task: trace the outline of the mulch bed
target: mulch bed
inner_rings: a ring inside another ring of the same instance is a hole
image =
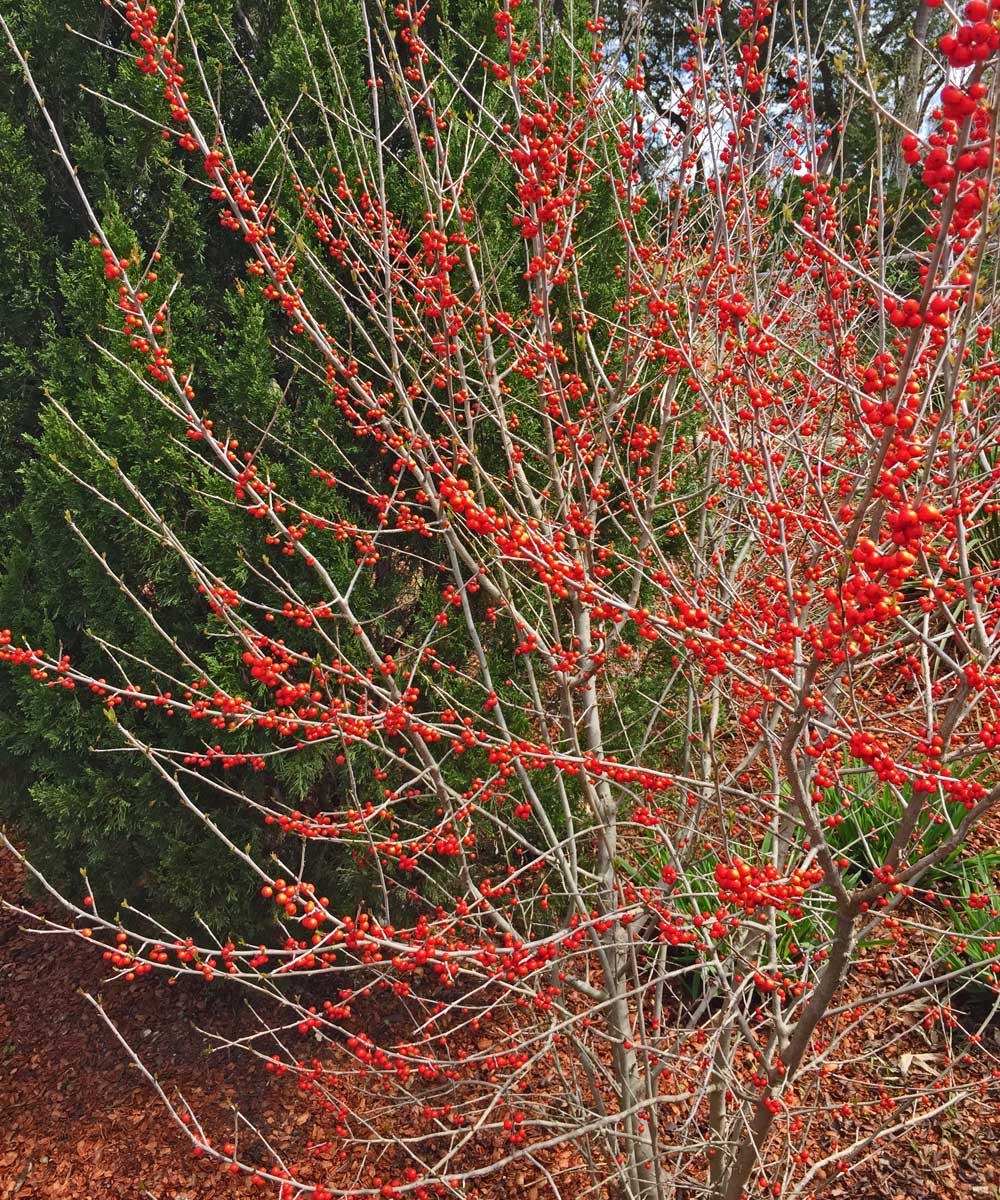
[[[133,1068],[120,1045],[80,993],[101,994],[105,966],[85,942],[30,933],[20,918],[0,911],[0,1079],[4,1088],[0,1117],[0,1200],[220,1200],[261,1194],[243,1177],[229,1177],[215,1165],[193,1157],[189,1143],[170,1121],[147,1081]],[[184,1093],[217,1144],[232,1133],[232,1102],[237,1099],[284,1157],[293,1162],[308,1158],[307,1142],[324,1139],[322,1116],[300,1096],[293,1080],[275,1078],[227,1049],[211,1054],[193,1026],[212,1028],[236,1037],[250,1028],[249,1017],[226,989],[182,981],[174,988],[151,980],[103,988],[105,1010],[170,1094]],[[843,1179],[828,1180],[824,1195],[852,1200],[1000,1200],[1000,1108],[978,1105],[941,1118],[880,1151],[875,1159]],[[20,865],[0,851],[0,895],[28,906]],[[546,1195],[533,1181],[520,1176],[485,1187],[478,1195]]]
[[[4,1095],[0,1118],[0,1200],[131,1200],[153,1196],[158,1200],[212,1200],[250,1193],[245,1181],[221,1177],[219,1168],[193,1158],[189,1144],[165,1114],[160,1102],[80,991],[100,994],[104,964],[82,941],[28,933],[18,916],[0,911],[0,1075]],[[109,988],[104,997],[107,1012],[169,1090],[179,1089],[197,1109],[219,1116],[235,1092],[235,1063],[226,1051],[210,1055],[191,1025],[236,1026],[241,1018],[223,989],[198,989],[183,983],[169,989],[156,980]],[[19,864],[0,851],[0,895],[27,904]],[[261,1088],[270,1082],[262,1071]]]

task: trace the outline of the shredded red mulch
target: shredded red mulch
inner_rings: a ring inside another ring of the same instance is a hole
[[[148,1082],[134,1069],[123,1050],[79,990],[100,994],[104,964],[83,942],[29,932],[17,916],[0,911],[0,1074],[4,1100],[0,1113],[0,1200],[147,1200],[216,1200],[250,1193],[245,1181],[221,1177],[218,1167],[193,1159],[189,1144],[164,1111]],[[235,1064],[227,1052],[209,1055],[191,1025],[234,1025],[240,1017],[223,991],[181,984],[171,989],[150,981],[109,990],[105,998],[107,1012],[169,1090],[178,1089],[197,1107],[218,1113],[234,1090]],[[28,906],[19,864],[0,853],[0,895]]]
[[[80,990],[101,994],[104,964],[83,942],[30,932],[19,917],[0,911],[0,1075],[4,1097],[0,1113],[0,1200],[221,1200],[254,1194],[245,1177],[228,1177],[214,1164],[192,1157],[190,1146]],[[204,1119],[213,1140],[226,1141],[232,1128],[227,1106],[241,1081],[239,1102],[282,1154],[295,1162],[310,1138],[321,1142],[325,1133],[313,1110],[304,1107],[293,1083],[260,1072],[259,1085],[247,1092],[247,1060],[226,1050],[210,1054],[193,1026],[223,1030],[234,1036],[245,1029],[246,1017],[227,991],[183,982],[172,988],[152,980],[105,989],[105,1010],[169,1093],[181,1092]],[[874,1161],[842,1180],[829,1180],[825,1195],[853,1200],[1000,1200],[1000,1114],[979,1110],[953,1113],[880,1152]],[[38,910],[25,894],[22,868],[10,857],[0,853],[0,895]],[[507,1193],[545,1197],[533,1180],[510,1178]]]

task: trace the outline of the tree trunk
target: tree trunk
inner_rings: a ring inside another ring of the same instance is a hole
[[[897,131],[895,150],[895,161],[894,174],[897,183],[901,189],[907,180],[909,168],[904,160],[901,142],[907,131],[914,132],[920,109],[920,101],[924,56],[923,44],[926,40],[930,18],[930,9],[923,0],[919,0],[914,23],[910,36],[910,44],[903,77],[898,115],[903,127]]]

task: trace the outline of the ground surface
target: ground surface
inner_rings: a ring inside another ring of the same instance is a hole
[[[221,1200],[254,1194],[246,1180],[226,1177],[217,1167],[193,1158],[184,1137],[170,1124],[148,1082],[140,1076],[79,989],[100,993],[103,964],[84,942],[28,933],[19,918],[0,914],[0,1200]],[[209,1055],[191,1025],[238,1032],[243,1018],[222,989],[184,985],[171,988],[149,981],[105,990],[106,1009],[170,1093],[180,1090],[197,1110],[207,1114],[206,1127],[219,1141],[228,1137],[226,1101],[234,1096],[237,1071],[246,1079],[247,1063],[224,1052]],[[1000,1200],[1000,1111],[978,1109],[948,1116],[882,1152],[856,1175],[829,1183],[824,1196],[860,1200]],[[309,1139],[322,1140],[324,1131],[311,1112],[304,1112],[292,1084],[259,1071],[260,1086],[249,1099],[253,1117],[281,1153],[297,1160]],[[479,1196],[503,1195],[510,1200],[545,1200],[544,1192],[522,1174]],[[12,859],[0,853],[0,895],[23,900],[21,871]]]
[[[220,1177],[219,1169],[193,1159],[181,1133],[167,1121],[147,1081],[140,1077],[95,1011],[78,992],[81,986],[96,994],[101,990],[102,962],[83,942],[49,938],[24,931],[18,918],[0,912],[0,1076],[4,1101],[0,1111],[0,1200],[130,1200],[151,1195],[160,1200],[203,1200],[250,1194],[246,1184]],[[193,1103],[214,1096],[210,1107],[221,1108],[217,1100],[231,1093],[232,1062],[224,1054],[207,1056],[190,1023],[236,1021],[222,993],[144,983],[107,992],[107,1010],[149,1058],[166,1085],[181,1089]],[[0,896],[20,897],[21,877],[16,863],[0,851]]]

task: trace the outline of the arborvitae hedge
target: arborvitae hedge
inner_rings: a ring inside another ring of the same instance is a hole
[[[138,612],[128,592],[147,603],[163,630],[198,640],[209,663],[216,622],[175,557],[109,509],[92,486],[134,515],[138,510],[115,472],[120,466],[191,548],[246,595],[267,591],[246,563],[262,564],[254,533],[217,491],[215,477],[176,442],[181,431],[137,381],[95,346],[113,346],[121,320],[82,209],[15,65],[6,59],[0,67],[6,109],[0,109],[0,196],[1,298],[11,316],[0,339],[0,383],[10,398],[1,428],[0,612],[4,625],[50,649],[60,647],[98,677],[116,669],[91,634],[144,660],[166,664],[165,646]],[[196,370],[197,391],[216,424],[253,446],[268,426],[267,468],[286,494],[333,517],[342,493],[327,490],[280,441],[324,459],[317,418],[332,426],[329,392],[273,348],[283,330],[245,271],[246,247],[220,224],[211,199],[178,170],[178,156],[158,131],[113,102],[158,113],[162,104],[155,83],[135,70],[127,39],[108,10],[90,0],[26,1],[13,28],[113,244],[138,260],[158,247],[157,283],[163,294],[183,275],[170,303],[170,343]],[[182,808],[168,785],[123,748],[112,717],[94,697],[49,691],[7,672],[0,679],[0,814],[28,844],[33,861],[57,884],[78,890],[82,866],[105,902],[125,897],[181,925],[199,912],[219,934],[252,930],[257,882],[237,859],[220,859],[217,842]],[[290,178],[267,152],[273,135],[226,39],[251,70],[271,113],[278,118],[293,106],[310,71],[283,4],[206,0],[185,6],[208,75],[218,74],[228,136],[238,158],[280,184],[272,199],[294,212]],[[433,545],[393,539],[352,599],[381,639],[405,639],[418,616],[441,606]],[[328,747],[277,757],[267,771],[239,781],[303,807],[334,805],[346,782]],[[470,181],[501,276],[495,283],[518,307],[524,245],[507,212],[508,180],[494,160],[482,160]],[[463,42],[429,19],[423,35],[464,74],[479,36],[491,29],[489,4],[466,0],[439,8],[467,37]],[[337,40],[339,67],[364,96],[366,75],[359,15],[353,0],[322,0],[327,30]],[[235,843],[264,849],[269,830],[205,787],[197,798]],[[419,224],[425,200],[402,165],[388,184],[394,212]],[[344,892],[365,892],[364,867],[332,847],[327,868]],[[297,106],[295,135],[323,158],[324,123],[312,104]],[[388,462],[349,434],[341,447],[372,480],[389,474]],[[191,747],[190,735],[161,713],[148,713],[145,727],[158,744]],[[346,582],[358,568],[352,546],[334,543],[333,570]],[[596,188],[588,211],[597,237],[614,218]],[[358,749],[354,774],[367,788],[380,788]],[[246,685],[221,661],[217,673],[236,692]],[[332,330],[342,318],[333,300],[321,314]],[[319,38],[310,4],[305,38]],[[369,527],[370,507],[346,515]],[[63,31],[67,24],[106,46]],[[462,771],[484,769],[468,755]],[[458,631],[453,661],[464,660]],[[592,290],[612,285],[594,277]]]
[[[198,630],[210,647],[214,620],[176,560],[119,520],[79,480],[89,481],[135,512],[111,465],[102,463],[75,423],[140,485],[168,523],[181,530],[196,552],[211,545],[216,562],[224,554],[233,580],[247,575],[240,554],[243,523],[222,500],[212,499],[213,482],[175,442],[178,431],[141,386],[94,348],[122,323],[80,205],[11,55],[0,58],[0,245],[0,300],[5,316],[0,325],[0,605],[5,625],[41,644],[61,647],[101,676],[114,668],[86,631],[158,662],[164,649],[114,577],[145,600],[167,632]],[[271,315],[253,287],[243,287],[246,247],[220,226],[210,200],[188,184],[158,130],[81,88],[81,84],[132,107],[158,109],[158,90],[135,69],[126,31],[111,11],[90,0],[25,1],[10,22],[87,190],[116,245],[146,255],[159,246],[158,276],[164,288],[184,273],[171,304],[172,339],[196,366],[200,390],[218,422],[228,421],[244,435],[276,418],[275,429],[309,429],[309,407],[327,403],[316,387],[292,373],[271,347]],[[198,912],[221,933],[247,926],[256,882],[236,860],[220,862],[217,844],[139,759],[122,753],[108,713],[91,697],[52,693],[7,672],[0,681],[0,816],[29,847],[33,860],[57,884],[78,893],[83,866],[105,902],[128,896],[169,920],[187,922]],[[252,68],[272,111],[287,110],[301,86],[300,52],[281,5],[206,1],[186,7],[207,66],[238,85],[240,72],[224,35]],[[227,129],[239,150],[256,163],[268,139],[259,105],[246,85],[223,87]],[[267,831],[206,791],[203,803],[238,844],[261,843]],[[302,762],[288,780],[272,773],[258,785],[287,788],[298,797],[319,783],[324,764]],[[149,726],[169,745],[172,725],[163,718]],[[70,519],[106,560],[93,556],[69,525]],[[351,16],[328,9],[348,38]],[[90,36],[125,53],[96,46]]]

